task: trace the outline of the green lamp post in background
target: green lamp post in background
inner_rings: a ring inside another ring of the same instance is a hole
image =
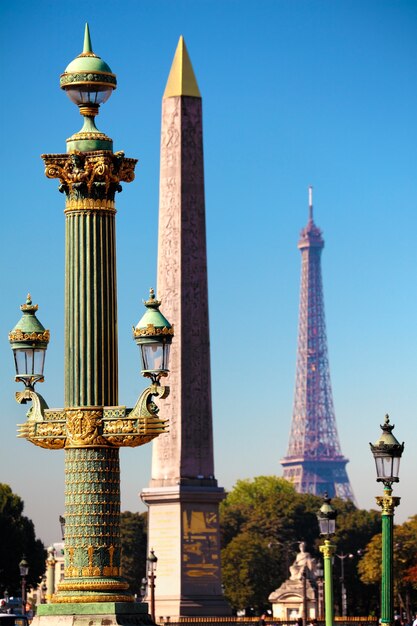
[[[152,292],[143,318],[134,329],[134,338],[142,350],[142,373],[151,379],[151,385],[140,395],[133,410],[118,404],[118,366],[115,219],[115,194],[121,190],[120,183],[134,180],[135,159],[126,158],[123,152],[113,153],[113,141],[97,129],[95,121],[100,105],[106,101],[116,87],[116,78],[106,63],[92,51],[89,29],[86,25],[83,52],[68,65],[60,80],[61,87],[78,107],[85,121],[82,129],[67,140],[67,154],[43,154],[46,177],[59,179],[59,189],[65,196],[65,378],[64,409],[49,409],[45,401],[35,390],[35,384],[43,381],[43,365],[49,334],[36,317],[30,296],[22,307],[23,317],[8,336],[15,356],[16,380],[24,382],[25,390],[16,393],[18,403],[33,403],[26,422],[19,427],[20,436],[45,449],[65,449],[65,554],[64,577],[47,604],[40,606],[34,624],[51,624],[59,617],[60,624],[73,624],[81,614],[91,624],[97,618],[109,625],[150,623],[146,605],[135,603],[120,570],[120,475],[119,448],[141,446],[166,431],[167,423],[159,418],[154,398],[168,396],[169,388],[160,385],[160,378],[167,375],[169,348],[173,335],[173,328],[159,310],[160,303]]]
[[[22,614],[26,616],[26,578],[29,572],[29,565],[27,561],[25,556],[23,556],[21,562],[20,560],[19,566],[21,581],[22,608]]]
[[[389,423],[389,416],[385,415],[385,423],[381,426],[382,432],[375,444],[370,444],[371,450],[375,460],[377,476],[377,482],[384,483],[384,495],[376,497],[377,504],[381,507],[382,527],[382,574],[381,597],[381,624],[393,624],[394,618],[393,595],[393,523],[395,507],[401,502],[399,497],[392,496],[392,483],[399,482],[399,469],[400,461],[404,448],[404,443],[400,444],[392,433],[394,426]]]
[[[153,621],[155,621],[155,588],[156,570],[158,558],[156,556],[152,548],[149,555],[147,559],[147,565],[148,585],[150,605],[150,614]]]
[[[320,536],[324,537],[324,544],[319,548],[323,555],[324,567],[325,617],[325,622],[326,626],[333,626],[334,615],[333,580],[332,567],[336,546],[331,543],[330,539],[335,533],[337,512],[331,504],[331,499],[325,494],[323,503],[317,514],[320,531]]]

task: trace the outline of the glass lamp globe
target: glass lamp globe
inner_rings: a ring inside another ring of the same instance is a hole
[[[100,105],[107,101],[117,84],[116,76],[112,72],[108,64],[92,51],[91,41],[88,24],[86,24],[85,30],[83,52],[79,55],[66,67],[65,71],[60,78],[60,86],[65,91],[72,102],[79,106],[90,106],[97,110],[96,115]]]
[[[79,108],[80,113],[85,117],[82,129],[67,139],[67,153],[85,152],[97,150],[113,150],[113,143],[110,137],[99,131],[95,124],[95,118],[98,114],[100,105],[106,102],[117,85],[117,81],[108,64],[93,52],[88,25],[86,23],[83,52],[74,59],[66,68],[60,79],[60,87],[66,92],[68,96]]]

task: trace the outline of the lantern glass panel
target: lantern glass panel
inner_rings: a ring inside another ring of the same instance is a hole
[[[34,365],[34,349],[31,348],[27,349],[22,348],[18,348],[14,350],[15,363],[16,371],[17,375],[33,375]]]
[[[327,536],[331,535],[335,533],[335,519],[323,518],[319,518],[319,522],[320,532],[321,535]]]
[[[142,344],[141,349],[143,369],[146,371],[159,371],[164,369],[163,356],[164,356],[163,345],[158,343],[152,343],[150,344]]]
[[[65,89],[66,92],[71,101],[78,105],[85,105],[92,104],[99,105],[105,103],[111,95],[112,89],[111,87],[88,85],[80,85],[69,89]]]
[[[43,374],[44,369],[45,353],[46,353],[45,349],[35,349],[34,352],[34,374],[42,376]]]
[[[398,457],[394,457],[392,461],[392,476],[396,478],[400,477],[399,476],[400,458],[398,455]]]
[[[164,360],[163,362],[164,368],[167,372],[169,369],[169,365],[170,347],[171,347],[170,344],[166,343],[165,345],[164,343]]]
[[[45,353],[45,349],[23,348],[17,348],[13,350],[15,360],[16,374],[22,376],[42,376],[44,367]]]
[[[394,457],[388,454],[383,456],[376,456],[375,459],[377,474],[377,478],[381,480],[392,480],[397,481],[399,474],[400,457]]]

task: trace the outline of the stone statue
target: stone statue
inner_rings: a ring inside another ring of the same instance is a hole
[[[306,571],[307,578],[311,579],[315,579],[315,572],[316,566],[315,559],[311,557],[310,553],[305,551],[306,542],[300,542],[299,547],[299,551],[293,563],[289,568],[290,574],[290,580],[294,581],[298,581],[302,579],[303,572]]]

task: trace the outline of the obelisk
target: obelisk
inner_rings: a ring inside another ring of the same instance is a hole
[[[149,545],[158,557],[158,564],[155,593],[156,615],[174,619],[179,616],[230,615],[230,608],[222,595],[219,528],[219,503],[224,497],[224,490],[218,486],[214,476],[206,244],[202,123],[202,100],[185,44],[181,35],[174,58],[162,102],[158,268],[158,297],[162,298],[164,309],[175,327],[175,340],[171,347],[170,386],[171,393],[160,413],[161,417],[169,420],[169,433],[161,435],[153,450],[151,483],[140,495],[149,507]]]

